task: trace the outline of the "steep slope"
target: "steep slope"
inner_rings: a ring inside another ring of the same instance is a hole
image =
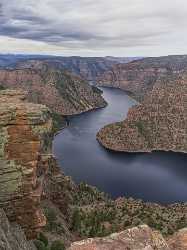
[[[115,65],[108,71],[104,72],[104,74],[97,79],[98,85],[102,86],[106,86],[120,88],[124,90],[129,92],[131,96],[133,96],[137,101],[142,101],[144,96],[147,92],[151,91],[154,85],[159,78],[164,76],[166,77],[176,73],[182,72],[183,70],[187,69],[187,55],[182,56],[171,56],[152,58],[147,58],[139,60],[134,61],[126,64],[121,64]]]
[[[133,107],[129,110],[127,118],[125,121],[109,125],[100,130],[97,136],[97,138],[101,144],[107,148],[118,151],[139,152],[149,152],[155,150],[163,150],[167,151],[169,150],[179,152],[187,152],[187,71],[173,76],[160,78],[155,84],[152,91],[146,96],[142,104]]]
[[[51,135],[52,123],[50,111],[45,106],[36,104],[29,103],[25,100],[26,92],[15,90],[0,91],[0,202],[0,207],[5,209],[6,214],[11,222],[11,226],[0,209],[0,248],[11,250],[15,249],[34,250],[33,245],[26,242],[23,233],[20,228],[12,224],[14,222],[18,223],[24,230],[28,238],[36,237],[37,233],[44,227],[43,231],[51,243],[56,239],[63,239],[64,244],[68,244],[72,241],[86,238],[84,237],[105,236],[115,232],[119,232],[130,227],[140,225],[146,223],[152,228],[157,229],[165,235],[172,234],[178,230],[186,226],[187,220],[187,204],[176,204],[168,206],[163,206],[156,204],[145,203],[131,199],[120,198],[114,202],[95,188],[83,183],[79,185],[74,184],[72,180],[61,172],[54,157],[51,154]],[[146,226],[141,226],[106,238],[84,241],[81,243],[74,243],[71,249],[115,249],[114,246],[130,249],[142,249],[139,247],[147,246],[154,247],[159,250],[165,248],[158,248],[167,245],[160,234],[156,234],[151,229]],[[169,237],[169,244],[174,247],[167,250],[186,250],[186,229],[176,233],[173,237]],[[88,241],[94,244],[87,245]],[[44,214],[41,208],[44,207]]]
[[[36,63],[34,68],[23,69],[5,70],[0,70],[0,85],[4,87],[17,89],[18,87],[29,92],[27,98],[34,103],[38,103],[45,104],[55,112],[64,115],[69,115],[76,114],[97,108],[106,106],[106,103],[102,97],[100,91],[93,87],[92,87],[86,82],[78,77],[72,75],[66,71],[58,70],[52,67],[47,64],[42,62],[38,62],[38,64]]]
[[[50,141],[49,137],[52,127],[52,120],[48,108],[42,105],[38,105],[30,103],[24,102],[25,97],[25,93],[13,90],[7,91],[0,91],[0,208],[6,209],[6,213],[10,221],[15,221],[23,227],[26,233],[27,237],[31,238],[36,236],[37,232],[45,225],[46,220],[40,206],[40,200],[42,192],[42,187],[47,165],[51,156],[49,151],[50,145]]]
[[[0,54],[0,68],[13,67],[15,67],[16,63],[17,63],[27,60],[31,60],[32,58],[32,60],[36,59],[38,60],[42,60],[46,58],[50,59],[53,58],[54,58],[54,56],[38,55],[21,54]]]
[[[90,81],[94,83],[97,77],[98,77],[104,72],[108,70],[114,65],[118,63],[126,63],[134,60],[138,58],[134,57],[128,57],[130,58],[122,57],[121,58],[115,57],[79,57],[74,56],[72,57],[61,57],[51,58],[43,60],[46,63],[58,69],[63,70],[61,69],[66,69],[75,75],[79,76],[84,79],[88,81]],[[25,61],[21,61],[20,64],[18,60],[17,66],[22,68],[26,68],[34,66],[37,62],[36,60],[27,60]]]
[[[36,249],[33,243],[27,241],[25,236],[23,232],[19,226],[14,224],[10,224],[3,210],[0,210],[0,249],[5,250],[36,250]]]

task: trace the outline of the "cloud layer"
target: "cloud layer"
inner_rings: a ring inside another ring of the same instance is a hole
[[[0,0],[0,52],[22,52],[39,53],[42,47],[42,53],[64,54],[70,55],[74,54],[79,55],[117,55],[125,56],[154,55],[187,53],[187,34],[186,30],[187,22],[187,0],[181,0],[106,0],[94,1],[92,0]]]

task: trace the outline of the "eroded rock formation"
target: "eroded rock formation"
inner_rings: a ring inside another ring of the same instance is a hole
[[[100,143],[107,148],[117,151],[140,152],[149,152],[154,150],[158,150],[182,152],[187,152],[187,73],[183,72],[182,74],[178,74],[174,76],[160,78],[155,84],[152,91],[146,96],[141,104],[131,108],[128,113],[127,117],[124,121],[109,125],[100,130],[97,136]]]
[[[186,230],[182,230],[179,234],[180,236],[173,237],[168,241],[165,239],[163,237],[158,231],[154,231],[145,225],[140,226],[132,228],[122,232],[113,234],[109,236],[102,238],[92,238],[88,239],[78,242],[73,243],[68,250],[186,250],[187,248],[187,238],[186,240],[187,235]]]
[[[128,93],[138,101],[142,101],[146,93],[152,90],[155,84],[159,78],[164,76],[166,77],[177,73],[182,72],[187,68],[187,55],[180,55],[178,56],[171,56],[152,58],[147,58],[139,60],[134,61],[126,64],[120,64],[114,65],[110,70],[106,71],[102,75],[98,77],[97,81],[99,86],[106,86],[119,88],[129,92]]]
[[[25,94],[21,91],[9,90],[9,91],[0,91],[0,207],[5,209],[7,215],[10,221],[15,221],[23,227],[28,237],[34,237],[40,228],[45,225],[46,221],[40,206],[40,199],[42,191],[42,186],[44,178],[48,165],[48,161],[50,157],[50,151],[48,151],[48,146],[50,142],[49,137],[52,127],[52,121],[49,110],[46,106],[24,102]]]
[[[110,211],[110,222],[115,224],[122,219],[123,213],[131,218],[137,216],[141,212],[145,212],[154,216],[158,214],[161,219],[160,212],[152,214],[158,210],[163,213],[163,217],[169,221],[171,216],[178,223],[175,229],[172,221],[171,226],[174,231],[186,226],[186,205],[177,205],[172,208],[155,208],[159,205],[153,205],[147,206],[141,202],[139,203],[120,199],[114,202],[110,200],[96,189],[85,184],[76,185],[67,177],[62,174],[59,169],[55,160],[51,154],[50,137],[52,126],[51,114],[48,108],[42,105],[29,103],[25,100],[26,92],[15,90],[0,91],[0,191],[0,207],[5,209],[6,214],[11,222],[16,222],[24,229],[28,238],[36,237],[37,232],[46,224],[46,219],[41,208],[41,194],[47,209],[51,209],[53,206],[55,212],[58,212],[57,217],[61,217],[59,221],[52,221],[56,231],[52,230],[45,231],[49,237],[61,237],[66,234],[69,237],[66,243],[73,238],[73,234],[77,237],[85,237],[87,232],[93,235],[92,227],[94,227],[92,210],[96,210],[98,218],[102,225],[107,227],[111,226],[104,215]],[[152,230],[147,226],[139,226],[107,237],[85,240],[81,242],[73,243],[69,250],[84,250],[127,249],[138,250],[142,249],[167,250],[186,250],[186,230],[184,229],[176,233],[166,241],[161,234]],[[7,247],[8,250],[26,249],[33,250],[33,245],[28,245],[21,230],[9,224],[2,212],[0,210],[0,247]],[[87,225],[79,236],[80,223]],[[85,212],[85,217],[80,217],[76,211],[81,210]],[[181,83],[177,85],[179,89],[183,87],[184,82],[179,79]],[[79,220],[75,223],[72,219],[76,217],[74,211],[78,216]],[[178,95],[177,104],[181,99],[181,95]],[[125,216],[123,222],[123,226],[126,227],[125,223]],[[170,85],[166,84],[166,91]],[[13,241],[15,240],[15,247],[13,248]],[[100,230],[94,233],[102,233]],[[100,210],[103,217],[100,217]],[[171,92],[169,91],[169,95],[171,98]],[[59,231],[59,227],[64,229]],[[100,220],[104,217],[104,221]],[[166,212],[172,210],[173,212]]]
[[[61,69],[60,70],[42,61],[39,61],[34,64],[34,67],[23,69],[4,69],[0,70],[0,86],[7,88],[19,89],[20,88],[28,92],[27,99],[35,103],[39,103],[47,105],[53,112],[58,113],[62,115],[69,115],[76,114],[90,110],[106,106],[105,100],[103,99],[99,90],[90,86],[87,82],[78,77],[73,75],[66,71]]]
[[[62,69],[66,69],[75,75],[76,75],[88,81],[90,81],[94,83],[97,78],[103,73],[108,70],[114,65],[120,63],[127,63],[139,58],[135,57],[85,57],[73,56],[71,57],[56,57],[43,58],[42,62],[43,61],[56,68],[62,70]],[[34,60],[17,60],[17,65],[22,68],[29,68],[33,66],[38,62],[37,58]]]
[[[28,242],[22,230],[18,225],[14,224],[10,224],[3,210],[0,210],[0,249],[3,250],[37,250],[32,242]]]

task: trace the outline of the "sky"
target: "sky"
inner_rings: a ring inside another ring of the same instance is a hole
[[[74,55],[81,56],[157,56],[173,54],[187,54],[187,0],[0,0],[0,53],[48,54],[68,56]]]

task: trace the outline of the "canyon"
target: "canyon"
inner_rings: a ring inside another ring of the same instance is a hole
[[[97,82],[98,86],[105,86],[119,88],[125,91],[138,101],[143,101],[145,94],[152,90],[155,84],[160,77],[165,77],[181,73],[187,69],[187,55],[170,55],[172,56],[157,57],[153,57],[136,60],[126,64],[122,63],[114,65],[112,68],[105,72],[97,78]]]
[[[140,86],[142,83],[141,91],[137,92],[138,99],[143,95],[144,97],[140,104],[137,105],[129,110],[127,117],[124,121],[112,124],[106,126],[98,132],[97,137],[98,141],[105,147],[116,151],[135,152],[168,151],[183,152],[187,152],[187,107],[186,103],[187,93],[187,70],[185,70],[185,63],[178,66],[178,69],[174,63],[174,72],[159,75],[152,85],[148,84],[148,86],[151,86],[151,91],[147,86],[144,80],[140,81]],[[132,89],[133,87],[133,81],[132,83]]]
[[[22,244],[30,249],[34,249],[33,243],[27,242],[24,235],[20,230],[12,232],[13,228],[12,223],[20,224],[28,239],[34,238],[41,230],[52,240],[61,238],[68,247],[72,241],[93,235],[102,237],[110,232],[119,232],[124,228],[130,226],[132,227],[137,224],[137,219],[121,226],[117,221],[123,211],[131,217],[125,219],[137,218],[131,214],[133,210],[135,214],[147,211],[148,214],[145,219],[152,215],[154,219],[153,209],[158,212],[162,219],[168,214],[169,224],[165,224],[164,228],[168,228],[172,225],[179,225],[173,229],[172,233],[185,226],[186,217],[184,218],[186,206],[181,204],[165,208],[155,204],[145,204],[132,199],[128,200],[123,200],[119,199],[115,201],[110,200],[107,196],[96,189],[85,184],[75,185],[71,179],[63,174],[60,170],[55,159],[51,154],[51,141],[52,121],[51,114],[48,108],[42,105],[29,103],[26,99],[27,93],[16,90],[1,90],[0,95],[1,129],[0,139],[1,144],[1,166],[0,185],[1,189],[0,204],[1,209],[3,208],[6,214],[2,210],[2,217],[6,224],[5,229],[1,223],[0,231],[3,238],[7,245],[11,247],[13,237],[18,237],[17,244]],[[157,249],[185,249],[186,236],[186,230],[180,231],[173,236],[169,236],[170,240],[175,246],[175,248],[169,248],[167,241],[160,235],[151,231],[147,226],[141,226],[122,233],[121,232],[107,238],[89,240],[81,242],[73,243],[70,249],[108,249],[105,247],[111,247],[131,249],[136,249],[144,244]],[[80,217],[87,219],[79,222]],[[52,210],[55,215],[57,217],[52,217]],[[81,229],[84,224],[86,231]],[[90,218],[97,218],[95,222]],[[11,224],[7,221],[6,217],[7,216]],[[153,229],[157,224],[152,224]],[[159,220],[155,217],[155,223]],[[142,219],[138,223],[142,224]],[[151,237],[155,235],[155,240]],[[175,241],[173,237],[178,237]],[[20,250],[25,248],[20,246]],[[96,224],[100,227],[95,228]],[[101,218],[99,213],[103,214]],[[170,215],[174,221],[171,221]],[[98,218],[100,224],[97,224]],[[174,220],[178,220],[178,224]]]
[[[88,81],[94,82],[101,74],[108,70],[114,65],[120,63],[127,63],[140,58],[138,57],[113,57],[109,56],[105,57],[81,57],[77,56],[65,57],[61,56],[27,55],[0,55],[0,68],[11,68],[13,69],[18,67],[21,68],[30,68],[34,66],[38,61],[46,63],[61,70],[65,69],[74,74]]]
[[[88,83],[77,76],[74,76],[70,73],[65,70],[59,70],[53,67],[46,63],[40,61],[36,63],[34,68],[20,69],[22,68],[10,69],[0,69],[0,84],[2,88],[22,89],[27,91],[27,99],[35,103],[46,104],[53,112],[62,115],[71,115],[106,106],[106,102],[102,97],[100,92],[98,89],[91,86]]]
[[[50,245],[57,240],[62,240],[66,248],[72,250],[94,250],[117,249],[136,250],[140,249],[175,250],[187,250],[187,236],[186,225],[187,219],[187,203],[175,204],[166,206],[153,203],[146,203],[140,200],[121,198],[113,200],[96,188],[83,183],[75,184],[71,178],[64,175],[51,151],[54,124],[53,113],[64,115],[75,114],[106,106],[105,102],[101,95],[101,91],[89,85],[79,77],[73,75],[65,70],[54,68],[47,63],[40,61],[30,68],[8,69],[0,69],[0,82],[2,87],[11,89],[0,90],[0,209],[0,241],[0,246],[7,250],[20,249],[35,249],[32,239],[36,239],[41,232],[47,237]],[[147,152],[154,150],[168,150],[182,152],[187,152],[186,143],[186,105],[187,75],[184,69],[180,73],[177,68],[175,73],[160,76],[149,90],[137,92],[138,100],[143,95],[143,101],[130,109],[126,120],[116,124],[107,125],[98,133],[97,137],[101,144],[110,149],[118,151]],[[14,247],[12,241],[16,242]]]

